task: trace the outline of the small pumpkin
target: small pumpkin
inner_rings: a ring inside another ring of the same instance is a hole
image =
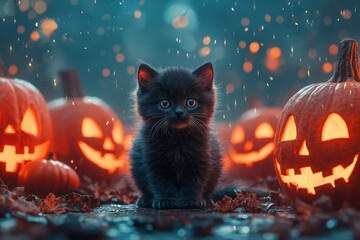
[[[42,197],[46,196],[50,193],[53,193],[58,196],[71,192],[79,188],[80,184],[79,178],[77,174],[72,168],[65,164],[59,161],[51,160],[41,160],[36,160],[28,163],[20,170],[18,178],[18,186],[24,186],[24,189],[27,194],[34,194]]]
[[[120,120],[109,106],[102,100],[96,97],[92,97],[84,96],[80,83],[80,80],[75,70],[61,72],[61,77],[65,98],[56,99],[48,103],[52,122],[54,127],[54,133],[51,150],[56,158],[73,167],[80,176],[86,175],[95,180],[102,180],[110,178],[113,175],[122,172],[126,167],[126,153],[124,145],[125,137],[123,126]]]
[[[279,182],[282,187],[292,198],[296,197],[306,202],[311,203],[322,195],[330,196],[334,207],[340,207],[344,202],[348,202],[354,207],[360,209],[360,176],[359,172],[360,134],[360,127],[358,119],[360,118],[360,80],[358,62],[358,43],[351,39],[340,42],[339,47],[338,62],[333,75],[327,82],[314,84],[304,87],[289,99],[281,114],[275,138],[275,153],[274,162]]]
[[[274,144],[273,142],[276,128],[280,114],[282,109],[274,107],[263,107],[261,108],[251,109],[244,112],[236,123],[231,134],[230,141],[229,153],[228,155],[235,167],[233,169],[240,178],[256,180],[258,178],[263,178],[270,175],[275,177],[275,171],[273,167],[273,156]]]
[[[29,82],[19,79],[12,79],[7,76],[2,61],[0,61],[0,152],[0,178],[11,187],[15,186],[18,173],[22,166],[27,162],[45,158],[48,154],[52,133],[51,122],[49,112],[44,98],[40,92]]]

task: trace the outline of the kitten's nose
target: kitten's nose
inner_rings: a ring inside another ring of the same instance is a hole
[[[178,107],[175,109],[175,114],[179,117],[181,117],[183,114],[184,113],[182,109]]]

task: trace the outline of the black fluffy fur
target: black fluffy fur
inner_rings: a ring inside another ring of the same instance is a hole
[[[142,195],[137,203],[139,207],[160,209],[179,208],[204,208],[212,203],[211,197],[221,173],[221,156],[219,144],[215,136],[210,129],[210,124],[215,110],[216,96],[213,80],[213,68],[211,63],[206,63],[194,71],[181,68],[168,68],[158,72],[145,64],[141,64],[138,70],[138,87],[136,91],[136,103],[138,112],[142,120],[140,128],[130,154],[132,169],[132,175]],[[159,103],[163,100],[170,101],[170,107],[163,109]],[[190,107],[185,104],[189,98],[196,101],[196,107]]]

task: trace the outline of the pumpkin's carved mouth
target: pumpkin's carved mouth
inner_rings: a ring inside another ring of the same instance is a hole
[[[254,164],[252,163],[258,162],[263,160],[267,157],[273,152],[274,148],[274,144],[275,143],[271,142],[267,144],[259,150],[258,151],[254,151],[247,153],[238,153],[233,149],[231,150],[230,155],[232,159],[235,163],[241,164],[245,164],[246,166],[250,167]]]
[[[283,182],[287,184],[290,188],[290,184],[295,185],[297,189],[307,189],[308,194],[315,195],[316,193],[315,188],[323,185],[330,184],[335,188],[335,181],[339,179],[344,179],[345,182],[348,182],[357,162],[359,154],[357,154],[350,165],[344,168],[342,165],[338,165],[332,169],[333,174],[325,177],[324,178],[322,172],[314,173],[310,167],[304,167],[300,168],[301,174],[295,174],[294,168],[286,169],[286,175],[281,174],[281,166],[276,159],[275,162],[276,168]]]
[[[111,153],[107,153],[102,156],[101,152],[97,150],[96,150],[84,142],[79,140],[78,145],[79,147],[86,158],[95,164],[99,167],[109,172],[110,174],[115,172],[118,168],[122,168],[124,164],[124,160],[123,162],[121,156],[116,157],[116,155]]]
[[[30,152],[30,148],[27,146],[24,147],[24,152],[22,153],[17,153],[16,150],[16,146],[12,145],[4,145],[3,150],[0,154],[0,161],[5,162],[6,162],[6,166],[5,171],[8,172],[16,172],[17,170],[17,165],[18,163],[22,163],[24,161],[32,161],[38,159],[42,157],[44,152],[46,152],[49,146],[50,142],[51,141],[47,141],[34,147],[34,150]]]

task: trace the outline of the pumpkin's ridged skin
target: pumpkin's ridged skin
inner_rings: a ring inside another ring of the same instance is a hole
[[[45,100],[41,93],[30,83],[19,79],[11,79],[4,77],[0,77],[0,100],[1,104],[0,111],[1,116],[0,125],[0,155],[3,153],[3,147],[6,145],[13,147],[14,145],[18,154],[24,153],[25,148],[29,148],[29,154],[33,153],[35,147],[38,145],[37,156],[32,156],[18,161],[16,164],[16,170],[12,172],[8,172],[5,170],[6,164],[4,161],[14,161],[15,157],[9,157],[9,159],[4,159],[1,155],[0,158],[0,176],[3,181],[11,187],[15,185],[18,173],[20,169],[26,162],[39,159],[44,159],[48,154],[50,143],[52,136],[52,130],[50,117]],[[35,113],[38,124],[39,134],[36,136],[31,135],[22,131],[20,125],[26,111],[30,106]],[[5,129],[10,123],[16,133],[8,134],[4,133]]]
[[[272,127],[272,132],[275,133],[276,128],[280,114],[282,109],[273,107],[263,108],[251,109],[243,113],[233,127],[233,135],[237,126],[241,127],[244,131],[245,135],[244,141],[233,145],[230,140],[229,157],[232,160],[233,168],[232,172],[234,173],[239,177],[244,179],[255,180],[259,178],[264,178],[268,176],[274,176],[275,172],[273,166],[273,137],[269,138],[255,139],[255,131],[260,124],[267,123]],[[244,164],[248,157],[245,154],[256,154],[268,144],[271,144],[271,151],[266,157],[261,160],[257,157],[255,157],[251,164]],[[251,149],[246,149],[245,144],[250,141],[253,145]]]
[[[115,142],[112,136],[113,125],[117,121],[120,125],[121,122],[116,115],[106,103],[100,99],[95,97],[85,97],[81,98],[73,98],[66,100],[62,98],[49,102],[48,104],[52,121],[54,128],[54,132],[51,150],[58,159],[67,164],[73,167],[80,176],[86,175],[94,180],[105,180],[109,178],[114,174],[121,172],[126,165],[126,155],[123,143],[119,144]],[[117,157],[116,161],[117,169],[111,170],[100,167],[86,158],[79,147],[79,141],[83,141],[87,143],[93,148],[102,154],[107,152]],[[103,132],[103,138],[86,139],[82,137],[81,125],[82,121],[85,117],[89,117],[97,123]],[[110,138],[115,148],[110,151],[103,150],[103,145],[106,138]],[[121,139],[125,138],[123,129],[121,124],[121,132],[119,132]]]
[[[275,141],[274,162],[278,177],[279,182],[285,192],[293,198],[298,198],[303,201],[311,203],[323,195],[329,196],[335,208],[339,207],[346,202],[350,203],[354,207],[360,209],[360,165],[360,160],[354,161],[360,152],[360,126],[359,122],[360,114],[360,85],[359,78],[357,74],[357,64],[352,63],[348,66],[344,58],[346,53],[347,58],[350,55],[350,61],[355,61],[355,58],[351,58],[351,54],[356,56],[357,63],[357,43],[356,46],[356,52],[351,48],[350,54],[342,48],[345,45],[340,45],[339,66],[330,80],[324,83],[313,84],[303,88],[290,99],[285,106],[281,114],[275,137]],[[347,182],[342,177],[334,181],[335,188],[329,183],[315,188],[309,192],[304,186],[297,189],[296,184],[288,184],[283,181],[289,173],[289,169],[293,169],[297,175],[301,174],[301,168],[305,168],[310,167],[313,173],[322,173],[322,177],[325,178],[333,174],[335,167],[345,168],[356,162],[355,166]],[[322,132],[325,121],[330,113],[337,113],[345,122],[348,129],[349,137],[338,138],[322,141]],[[290,116],[294,117],[297,133],[296,139],[292,140],[282,141],[285,126]],[[304,153],[301,157],[299,153],[304,140],[308,150],[308,157]]]
[[[38,160],[27,163],[19,172],[18,181],[19,186],[24,186],[25,192],[28,194],[34,194],[42,197],[46,196],[50,193],[53,193],[58,196],[71,192],[79,188],[80,184],[79,178],[76,172],[69,166],[58,161],[52,160]]]

